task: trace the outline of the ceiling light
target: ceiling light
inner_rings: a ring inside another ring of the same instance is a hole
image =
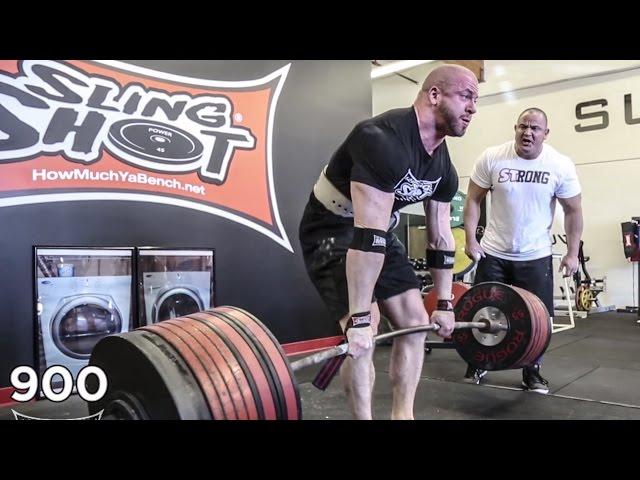
[[[388,75],[417,66],[427,63],[435,62],[437,60],[403,60],[388,64],[372,69],[371,76],[372,80],[373,79]]]

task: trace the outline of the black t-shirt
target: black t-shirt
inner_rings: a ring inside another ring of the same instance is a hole
[[[344,194],[350,199],[350,182],[355,181],[363,183],[385,192],[395,192],[394,212],[408,205],[422,201],[428,198],[442,202],[450,202],[458,190],[458,175],[451,161],[445,140],[441,143],[430,156],[425,149],[420,138],[416,114],[413,107],[399,109],[395,109],[359,123],[331,158],[326,171],[327,178]]]

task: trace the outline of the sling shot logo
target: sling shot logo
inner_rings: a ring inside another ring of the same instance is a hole
[[[230,219],[265,234],[292,252],[291,246],[282,226],[275,197],[272,169],[272,138],[275,110],[290,64],[260,79],[243,81],[216,81],[171,74],[114,61],[66,61],[0,60],[0,198],[0,206],[72,200],[124,200],[168,204],[202,211]],[[145,172],[155,172],[151,182],[134,181]]]
[[[406,174],[395,187],[395,198],[402,201],[413,202],[421,201],[428,197],[432,196],[438,185],[442,177],[441,177],[434,181],[426,180],[417,180],[409,168]]]
[[[0,84],[0,92],[15,100],[0,106],[0,124],[7,137],[0,144],[0,162],[26,160],[43,153],[60,153],[69,161],[86,164],[99,160],[104,147],[122,161],[152,171],[163,172],[183,172],[198,171],[204,182],[223,184],[228,172],[230,159],[235,149],[254,149],[256,140],[250,129],[232,126],[231,116],[233,105],[225,95],[173,93],[147,88],[134,82],[123,87],[111,79],[87,74],[67,63],[47,61],[25,61],[21,64],[23,75],[13,79],[5,76]]]

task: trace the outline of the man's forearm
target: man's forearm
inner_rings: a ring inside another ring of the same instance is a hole
[[[475,238],[477,228],[479,220],[480,214],[480,203],[473,201],[467,201],[465,206],[463,218],[464,218],[464,225],[465,233],[467,238]]]
[[[368,311],[371,309],[371,302],[375,285],[381,271],[385,257],[382,253],[368,252],[350,249],[347,253],[346,260],[346,271],[348,287],[349,305],[350,314]]]
[[[434,290],[436,291],[437,299],[447,300],[451,299],[452,294],[451,289],[453,274],[453,269],[442,269],[430,268],[429,270],[434,283]]]
[[[580,210],[565,213],[565,231],[567,239],[567,255],[572,256],[577,256],[579,252],[579,247],[583,229],[583,218]]]
[[[434,288],[437,294],[437,298],[447,300],[451,298],[451,288],[453,273],[453,269],[434,268],[430,267],[429,270],[434,283]],[[430,236],[427,246],[428,249],[450,251],[455,251],[455,240],[449,226],[440,230],[440,235],[436,236],[434,235]]]

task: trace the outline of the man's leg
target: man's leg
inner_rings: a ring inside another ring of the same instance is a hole
[[[509,284],[510,278],[509,265],[505,260],[486,254],[478,263],[474,280],[474,285],[491,281],[505,283]],[[488,371],[478,369],[469,364],[465,373],[465,382],[479,384]]]
[[[393,391],[393,398],[391,419],[414,419],[413,410],[415,396],[424,360],[424,350],[425,332],[395,337],[391,354],[390,375]],[[395,328],[402,329],[428,324],[429,320],[420,293],[418,289],[412,289],[379,302],[382,309]]]
[[[340,225],[341,220],[330,216],[320,217],[331,223],[327,225],[314,217],[312,208],[313,200],[306,208],[305,215],[301,223],[300,236],[305,264],[310,278],[329,311],[330,317],[338,321],[343,332],[349,313],[348,288],[345,269],[347,252],[353,236],[353,226],[346,224]],[[341,366],[340,375],[353,416],[357,419],[371,419],[371,397],[375,376],[372,360],[373,348],[357,359],[347,357]],[[377,304],[372,303],[371,312],[372,322],[371,326],[375,334],[379,322],[380,314]]]
[[[537,260],[518,262],[514,262],[514,280],[513,285],[525,289],[539,297],[545,305],[551,317],[554,311],[553,290],[553,275],[552,256],[537,259]],[[532,365],[523,368],[523,385],[526,389],[540,393],[549,393],[548,383],[540,374],[540,365],[542,361],[542,356],[534,361]]]
[[[375,370],[373,364],[373,354],[375,350],[375,344],[371,349],[357,358],[347,357],[342,365],[340,372],[341,379],[353,417],[359,420],[372,420],[372,394],[375,381]],[[371,304],[371,315],[373,334],[376,335],[380,317],[380,312],[376,303]],[[348,314],[340,322],[343,332],[348,318]]]
[[[552,261],[552,256],[530,261],[514,262],[514,274],[513,285],[524,289],[536,295],[544,304],[547,309],[550,316],[553,316],[554,310],[554,301],[553,297],[554,281]],[[534,362],[537,364],[541,363],[542,356]]]
[[[419,283],[413,268],[409,262],[406,250],[395,234],[390,231],[387,235],[387,247],[384,265],[375,288],[375,295],[383,315],[388,319],[395,329],[400,329],[429,324],[429,320],[419,288]],[[413,419],[413,403],[424,359],[424,343],[427,332],[394,337],[389,368],[393,392],[391,419]]]
[[[474,285],[486,282],[494,282],[509,283],[510,278],[508,266],[505,260],[486,254],[487,255],[479,260],[474,281]]]

